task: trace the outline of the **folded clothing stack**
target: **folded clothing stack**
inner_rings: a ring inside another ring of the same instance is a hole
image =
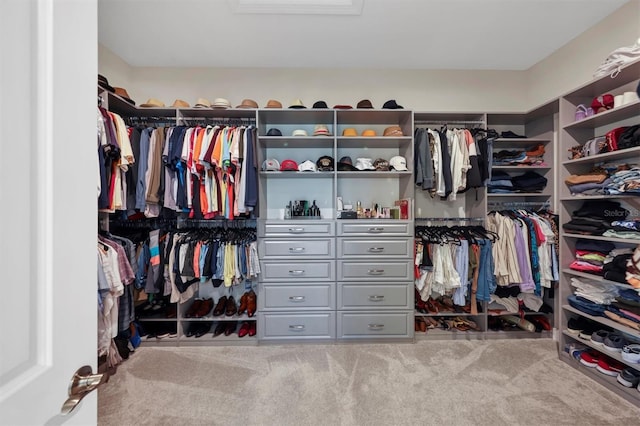
[[[544,163],[544,158],[543,158],[545,151],[544,145],[540,144],[528,150],[521,149],[507,150],[497,150],[493,152],[492,159],[492,166],[511,166],[515,165],[518,166],[543,165]]]
[[[604,232],[603,236],[619,238],[640,239],[640,219],[634,219],[632,220],[616,220],[611,223],[611,228]]]
[[[625,265],[626,269],[624,276],[626,282],[639,291],[640,291],[640,245],[634,251],[632,255],[628,257]]]
[[[568,232],[579,234],[592,235],[601,235],[608,230],[612,228],[611,221],[625,220],[629,214],[629,211],[621,207],[619,202],[607,200],[590,200],[584,202],[581,208],[572,213],[572,219],[563,225],[563,229]]]
[[[614,302],[619,295],[619,290],[617,285],[613,284],[598,282],[584,279],[580,279],[573,277],[575,278],[571,278],[571,286],[575,287],[574,294],[595,303],[606,305],[609,305]]]
[[[640,167],[634,166],[628,169],[622,169],[617,171],[611,175],[611,181],[604,190],[606,194],[614,195],[619,194],[640,195]]]
[[[575,260],[569,265],[570,269],[576,270],[598,275],[603,275],[603,267],[605,259],[610,252],[615,249],[615,245],[612,243],[607,241],[603,241],[579,239],[576,242]]]
[[[543,176],[533,171],[528,171],[524,174],[512,177],[508,173],[498,170],[492,173],[491,179],[488,185],[488,193],[525,193],[542,192],[547,184],[547,179]]]
[[[593,195],[604,194],[607,187],[612,181],[605,170],[599,169],[586,174],[580,175],[571,175],[565,179],[565,183],[568,187],[571,194]]]
[[[514,188],[511,176],[507,173],[499,170],[493,170],[491,178],[487,186],[489,193],[510,193],[514,192]]]
[[[617,248],[611,251],[610,251],[604,261],[602,272],[605,279],[621,283],[627,283],[626,275],[628,262],[632,255],[632,249],[628,248]]]

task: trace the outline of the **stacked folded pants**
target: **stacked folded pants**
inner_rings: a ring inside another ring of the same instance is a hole
[[[603,235],[607,230],[612,229],[611,222],[616,221],[625,220],[630,212],[621,207],[619,202],[607,200],[590,200],[584,202],[580,208],[572,213],[572,219],[563,225],[563,229],[568,232],[580,234],[593,235]]]

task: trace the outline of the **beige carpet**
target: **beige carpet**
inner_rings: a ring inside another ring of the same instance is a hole
[[[363,344],[230,347],[140,348],[123,364],[99,392],[99,425],[451,425],[622,425],[639,424],[640,409],[559,361],[553,340],[532,340],[514,341],[420,341],[415,344]]]

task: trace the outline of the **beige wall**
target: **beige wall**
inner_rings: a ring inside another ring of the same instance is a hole
[[[309,108],[316,100],[324,100],[331,106],[337,104],[355,105],[360,99],[370,99],[378,109],[386,100],[393,99],[406,108],[418,111],[470,111],[493,112],[526,111],[546,102],[590,80],[595,69],[614,48],[633,44],[640,35],[640,0],[634,0],[526,71],[396,70],[299,69],[243,68],[234,69],[216,68],[163,68],[131,67],[106,47],[99,45],[99,72],[107,77],[111,85],[125,87],[138,105],[153,97],[161,100],[168,105],[178,98],[193,104],[199,96],[212,101],[217,97],[227,98],[235,107],[245,98],[254,99],[263,107],[269,99],[280,100],[286,107],[293,99],[300,98]]]

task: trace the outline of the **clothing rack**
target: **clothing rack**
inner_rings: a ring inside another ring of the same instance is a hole
[[[550,201],[527,201],[525,202],[489,202],[488,205],[490,207],[523,207],[540,206],[544,207],[545,206],[550,206]]]
[[[127,229],[148,230],[159,229],[176,228],[176,219],[166,218],[144,218],[146,219],[128,220],[117,219],[109,221],[109,228],[111,229],[115,228],[120,229]]]
[[[486,121],[480,120],[457,120],[459,121],[453,120],[419,120],[414,122],[414,126],[435,125],[463,124],[464,125],[468,124],[477,125],[484,125]]]
[[[257,124],[255,118],[230,118],[208,117],[179,117],[178,123],[184,125],[200,124],[223,125],[231,125],[233,126],[244,125],[248,126]]]
[[[179,218],[177,221],[177,229],[197,229],[216,228],[233,229],[256,228],[257,224],[256,219],[236,219],[232,220],[222,219],[197,219]]]
[[[466,217],[459,218],[455,218],[433,217],[418,217],[413,220],[419,222],[427,221],[444,222],[484,222],[486,218],[480,217],[472,217],[464,218]]]

